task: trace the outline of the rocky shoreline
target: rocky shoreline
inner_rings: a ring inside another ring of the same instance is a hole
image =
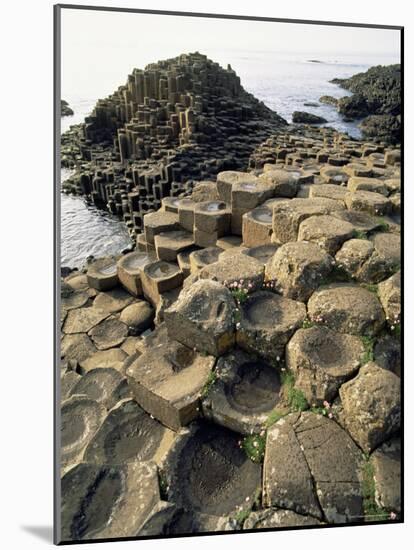
[[[335,105],[344,119],[349,121],[357,119],[362,119],[360,126],[364,138],[370,140],[381,141],[391,144],[401,144],[401,65],[371,67],[366,73],[360,73],[346,79],[334,78],[331,82],[338,85],[347,90],[352,92],[352,95],[337,99],[330,96],[321,96],[320,102]]]
[[[356,141],[329,128],[287,125],[274,118],[258,125],[258,111],[247,120],[233,111],[239,95],[247,101],[233,73],[210,65],[201,55],[179,56],[185,71],[204,61],[216,77],[207,81],[219,86],[224,77],[236,94],[226,100],[226,128],[252,127],[252,134],[225,140],[227,145],[221,157],[216,139],[213,164],[196,164],[194,173],[206,172],[187,185],[192,158],[201,159],[208,151],[204,132],[193,142],[196,126],[187,132],[189,106],[178,117],[184,124],[178,132],[179,140],[191,139],[186,163],[164,164],[169,158],[156,127],[141,149],[161,142],[144,161],[130,147],[136,122],[126,122],[118,128],[118,118],[107,116],[120,106],[116,98],[97,109],[89,121],[63,137],[66,163],[76,165],[79,173],[71,182],[73,192],[88,192],[98,204],[111,200],[136,236],[136,249],[120,256],[95,259],[80,271],[63,270],[61,308],[62,540],[82,540],[129,536],[145,536],[394,520],[400,517],[400,149],[381,143]],[[227,170],[222,160],[241,144],[238,169]],[[119,89],[126,102],[136,94],[134,73],[130,89]],[[182,143],[173,155],[184,155],[188,143]],[[108,121],[117,128],[109,144]],[[165,182],[149,175],[163,171]],[[156,104],[144,113],[162,108]]]

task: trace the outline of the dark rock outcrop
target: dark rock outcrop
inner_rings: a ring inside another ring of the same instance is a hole
[[[62,99],[61,100],[61,116],[70,116],[74,114],[74,112],[69,106],[68,102]]]
[[[299,111],[294,111],[292,115],[292,119],[293,123],[316,124],[326,123],[327,121],[326,119],[320,116],[305,112]]]
[[[353,93],[354,95],[340,98],[337,105],[339,113],[347,119],[365,118],[360,127],[365,137],[395,143],[401,143],[401,68],[399,64],[372,67],[364,73],[359,73],[347,79],[333,79],[332,82]]]

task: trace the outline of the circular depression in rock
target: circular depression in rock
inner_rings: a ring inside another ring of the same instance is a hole
[[[82,448],[86,441],[91,437],[98,427],[102,418],[102,407],[95,401],[86,398],[78,399],[74,397],[63,404],[61,412],[61,446],[63,455],[75,453]]]
[[[116,263],[112,263],[105,266],[100,266],[95,268],[98,273],[105,275],[113,275],[117,272],[117,268]]]
[[[133,255],[129,255],[122,260],[121,259],[121,264],[125,269],[132,270],[137,270],[143,267],[148,263],[149,263],[150,259],[149,255],[145,253],[134,253]]]
[[[162,263],[160,262],[155,264],[148,267],[148,271],[149,275],[155,278],[163,278],[174,274],[178,272],[179,268],[173,265],[166,263]]]
[[[226,204],[222,202],[218,202],[213,201],[206,204],[201,205],[200,208],[202,211],[211,212],[216,212],[227,209],[226,208]]]
[[[148,414],[134,401],[130,400],[110,412],[86,450],[84,460],[96,462],[105,462],[115,464],[123,464],[131,460],[147,460],[153,456],[165,432],[165,428]]]
[[[238,444],[240,436],[229,430],[205,423],[187,443],[182,450],[178,459],[172,488],[181,496],[184,506],[187,510],[216,515],[226,515],[245,502],[246,497],[251,497],[261,482],[261,466],[250,461]]]
[[[259,208],[261,209],[252,210],[251,212],[251,216],[257,221],[268,224],[273,222],[272,221],[272,213],[270,209],[266,208]]]
[[[243,413],[258,413],[268,411],[274,408],[279,400],[281,385],[279,373],[269,365],[261,361],[248,361],[238,367],[234,382],[226,390],[227,398],[234,408]]]
[[[62,539],[80,540],[86,538],[92,538],[94,533],[105,527],[112,513],[113,509],[122,493],[124,481],[122,472],[114,468],[105,466],[99,467],[88,464],[80,464],[71,470],[63,477],[61,485],[62,495],[61,508],[62,516]]]
[[[252,325],[261,328],[271,328],[278,324],[282,317],[282,312],[280,309],[280,301],[279,297],[271,293],[258,293],[250,296],[243,306],[243,310],[244,316],[247,322]]]
[[[276,253],[277,249],[277,245],[267,244],[269,245],[263,245],[256,247],[251,248],[242,252],[245,254],[256,259],[265,265],[272,256]]]

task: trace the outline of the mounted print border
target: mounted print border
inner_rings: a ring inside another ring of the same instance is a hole
[[[55,252],[55,368],[54,543],[68,544],[404,522],[403,312],[404,262],[404,27],[58,4],[54,8]],[[327,49],[335,32],[343,50]],[[388,51],[373,51],[372,43],[386,45]]]

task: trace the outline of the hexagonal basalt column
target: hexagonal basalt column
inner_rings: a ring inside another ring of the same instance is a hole
[[[257,178],[256,180],[251,182],[247,181],[236,182],[232,187],[231,196],[231,230],[234,235],[242,235],[242,225],[243,215],[255,208],[267,200],[274,196],[274,184],[268,182],[262,179]]]
[[[271,244],[272,224],[272,211],[266,207],[258,207],[244,214],[242,218],[242,227],[243,245],[247,247],[253,247]]]
[[[339,283],[337,284],[331,284],[315,291],[309,300],[308,305],[308,313],[312,321],[327,326],[332,329],[340,332],[358,335],[372,336],[379,332],[385,322],[384,313],[378,299],[373,293],[362,287],[351,284]]]
[[[271,411],[279,402],[281,385],[279,373],[270,365],[236,349],[219,359],[215,370],[217,378],[202,403],[204,416],[218,424],[243,434],[257,433],[261,431]]]
[[[89,265],[87,273],[87,280],[90,287],[103,291],[111,289],[118,285],[119,281],[118,279],[116,258],[112,257],[105,257],[107,258],[102,258],[95,261]]]
[[[142,288],[141,277],[144,267],[155,259],[150,255],[144,252],[131,252],[121,258],[118,262],[118,276],[121,283],[128,291],[135,296],[142,296]]]
[[[194,245],[193,234],[186,231],[181,230],[179,231],[173,231],[157,234],[154,239],[156,251],[158,259],[172,262],[177,260],[177,254],[189,248]]]
[[[154,244],[154,239],[157,234],[169,231],[178,230],[180,229],[178,214],[159,210],[160,211],[149,213],[144,216],[144,227],[145,241],[150,244]]]
[[[74,395],[62,403],[61,414],[61,439],[60,460],[61,468],[64,469],[82,459],[85,448],[100,426],[106,414],[106,410],[104,406],[96,401],[85,396],[79,395]]]
[[[179,441],[172,449],[166,458],[162,470],[168,486],[168,499],[182,508],[188,515],[201,514],[219,516],[229,515],[249,506],[249,501],[252,502],[260,487],[261,477],[261,466],[252,462],[246,455],[239,445],[239,435],[227,429],[204,422],[192,426],[187,436]]]
[[[135,461],[125,465],[109,464],[98,465],[83,463],[77,465],[66,473],[61,482],[62,497],[61,508],[61,536],[64,541],[79,541],[118,538],[162,534],[164,525],[172,518],[175,507],[169,503],[160,500],[158,475],[156,464]]]
[[[303,221],[299,226],[298,237],[298,241],[309,241],[317,244],[329,254],[333,255],[337,252],[344,242],[352,238],[355,231],[353,225],[350,223],[332,216],[325,215],[319,216],[312,216]]]
[[[215,362],[215,358],[210,356],[203,356],[179,343],[168,340],[162,344],[144,353],[134,361],[126,370],[128,381],[137,402],[160,422],[174,430],[178,430],[198,416],[198,409],[201,392],[208,379]]]
[[[324,327],[313,327],[298,330],[290,340],[286,348],[286,365],[293,373],[295,377],[295,387],[303,392],[308,402],[312,404],[322,405],[323,401],[331,401],[335,396],[340,386],[357,372],[362,363],[364,352],[364,347],[360,338],[336,332]]]
[[[214,245],[219,237],[223,236],[229,231],[230,221],[230,213],[225,203],[218,201],[207,201],[205,202],[197,203],[194,209],[194,242],[199,246],[205,247]]]
[[[389,214],[392,210],[392,202],[382,194],[370,191],[357,191],[353,192],[348,192],[344,199],[348,209],[365,212],[375,216]]]
[[[179,200],[178,198],[174,197],[166,197],[161,200],[163,210],[167,212],[171,212],[177,214],[178,214]]]
[[[298,190],[299,184],[299,176],[295,174],[290,171],[274,169],[267,170],[259,177],[274,186],[274,197],[284,197],[291,198],[295,196]]]
[[[310,412],[290,414],[278,421],[267,432],[267,437],[263,471],[263,502],[266,507],[282,508],[321,519],[325,517],[328,523],[347,523],[363,516],[362,464],[363,458],[361,451],[347,433],[334,421]]]
[[[332,258],[316,244],[308,242],[301,241],[283,244],[266,265],[265,271],[266,275],[266,280],[275,280],[278,289],[284,296],[298,300],[305,301],[309,298],[322,281],[330,272],[334,262]]]
[[[194,223],[194,210],[196,203],[192,200],[188,198],[185,198],[178,201],[178,217],[180,226],[185,230],[191,232],[193,231]]]
[[[228,204],[231,204],[232,190],[233,185],[237,183],[244,182],[249,184],[253,184],[257,182],[257,177],[250,173],[245,172],[229,171],[220,172],[217,176],[217,189],[220,199]]]
[[[229,284],[243,280],[246,285],[251,284],[251,291],[261,288],[264,278],[264,266],[259,262],[253,258],[246,255],[240,252],[227,258],[208,265],[199,272],[200,279],[210,279],[215,280],[223,284],[225,283]]]
[[[248,296],[247,300],[241,305],[241,317],[236,336],[238,345],[249,351],[256,353],[271,360],[279,360],[283,357],[285,346],[294,332],[301,326],[306,316],[306,308],[303,304],[268,291],[258,291]]]
[[[343,409],[343,418],[346,429],[365,452],[369,453],[394,433],[400,429],[401,410],[400,381],[399,377],[372,362],[363,366],[356,377],[342,385],[339,392]]]
[[[308,217],[316,215],[330,214],[333,212],[344,209],[343,204],[336,200],[323,198],[314,198],[308,199],[296,198],[288,201],[283,201],[273,206],[273,237],[275,242],[284,243],[292,241],[296,241],[300,224]]]
[[[112,408],[122,397],[124,390],[124,376],[117,370],[113,368],[98,368],[89,371],[78,379],[76,384],[71,388],[70,395],[84,395],[102,404],[108,409]]]
[[[99,429],[89,443],[85,451],[84,460],[91,463],[100,464],[123,464],[137,460],[151,460],[159,462],[172,444],[177,434],[161,424],[147,413],[132,399],[124,399],[114,406],[109,412]]]
[[[208,280],[199,280],[189,287],[183,290],[178,299],[170,308],[165,311],[164,315],[169,337],[189,347],[193,347],[199,351],[218,356],[228,350],[233,344],[235,339],[234,326],[235,302],[229,290],[219,283]]]
[[[204,267],[213,263],[217,262],[221,253],[222,253],[222,249],[218,247],[208,247],[203,249],[192,252],[189,257],[190,263],[191,273],[194,274]]]
[[[256,247],[248,248],[242,251],[242,253],[256,260],[264,265],[273,257],[279,247],[275,244],[268,244],[266,245],[258,246]]]
[[[160,299],[160,295],[164,292],[177,288],[183,283],[183,276],[178,266],[174,264],[160,260],[146,265],[144,268],[142,275],[142,282],[144,295],[156,306]]]

